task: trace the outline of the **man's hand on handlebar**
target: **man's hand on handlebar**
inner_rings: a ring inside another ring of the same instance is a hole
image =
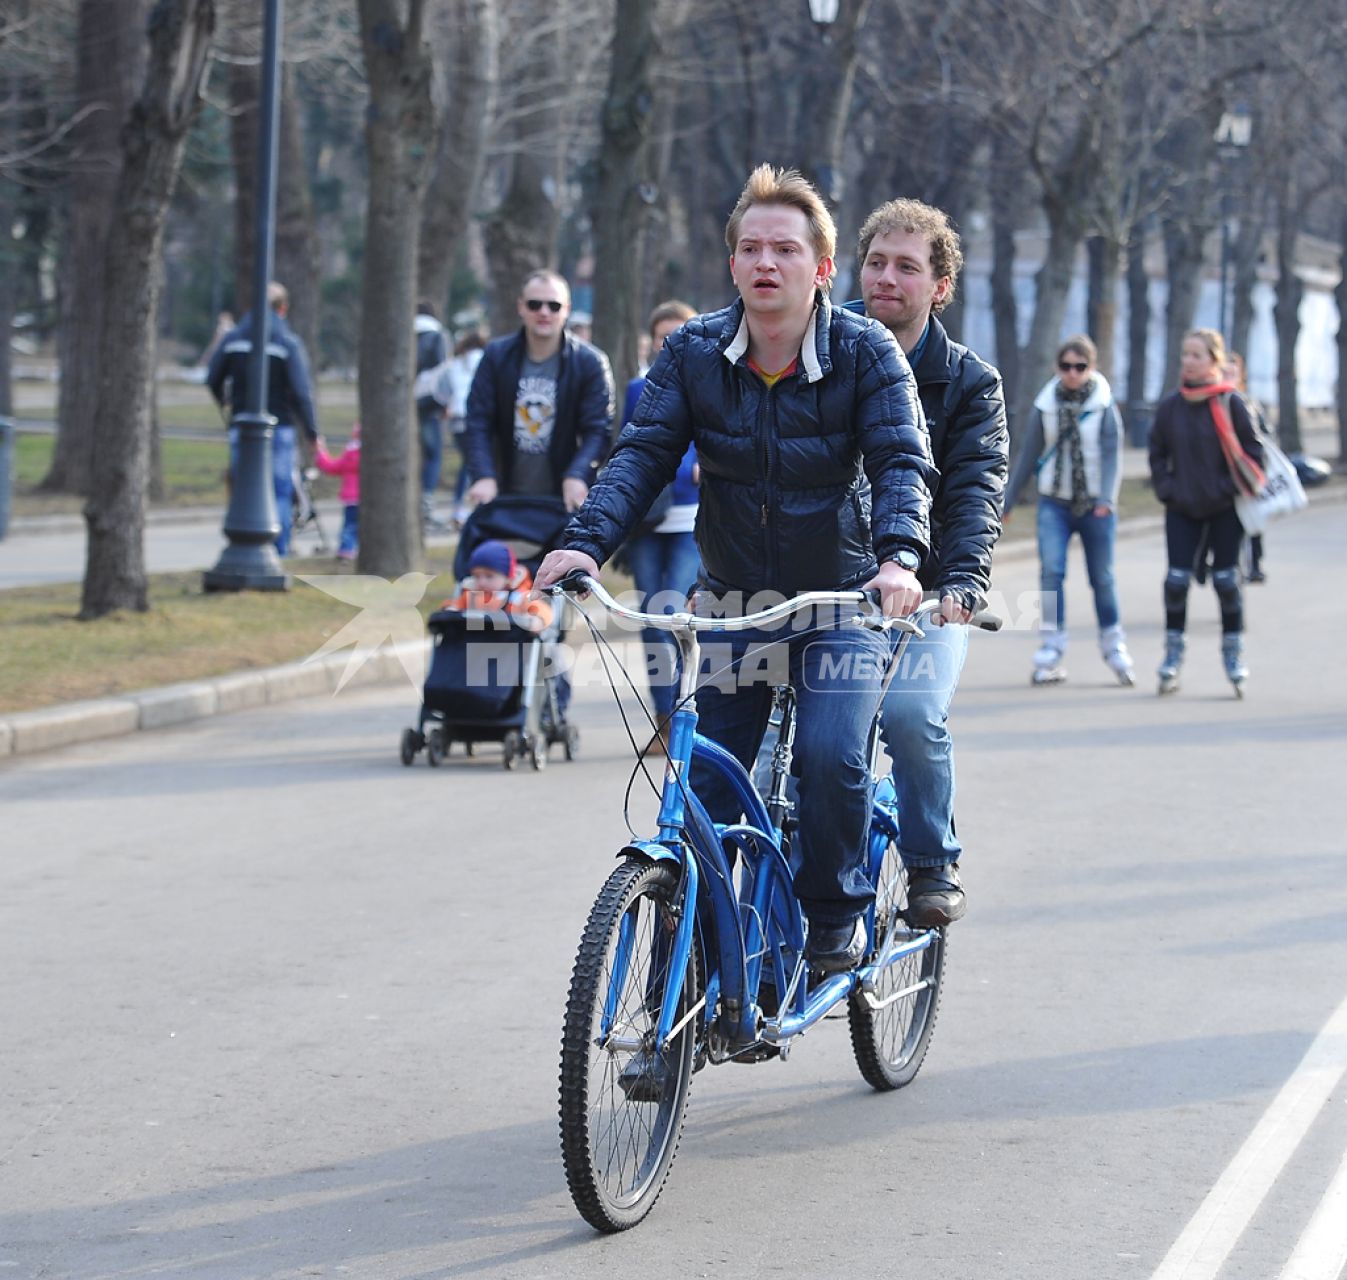
[[[968,624],[974,616],[974,611],[969,609],[957,598],[948,594],[941,596],[941,606],[939,614],[935,620],[941,623]]]
[[[876,589],[880,595],[882,611],[886,617],[900,617],[909,614],[921,603],[923,594],[922,588],[914,573],[891,560],[880,564],[879,572],[868,582],[864,584],[865,589]]]
[[[599,574],[599,567],[593,558],[582,552],[567,550],[554,550],[547,555],[540,564],[535,580],[531,598],[536,598],[545,590],[575,570],[580,570],[596,579]]]

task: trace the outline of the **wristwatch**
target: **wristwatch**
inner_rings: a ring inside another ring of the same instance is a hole
[[[920,567],[921,561],[919,555],[907,548],[902,548],[894,555],[893,559],[899,566],[911,572],[916,573]]]

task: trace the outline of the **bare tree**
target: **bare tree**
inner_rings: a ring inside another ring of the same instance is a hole
[[[439,141],[424,203],[419,247],[418,284],[419,294],[440,307],[447,303],[454,269],[478,192],[496,87],[497,47],[496,6],[488,0],[447,0],[432,26],[431,36],[439,87],[440,109]]]
[[[369,88],[366,140],[369,162],[369,185],[363,277],[358,399],[363,423],[360,564],[362,572],[392,577],[409,571],[419,557],[420,540],[413,387],[417,255],[422,200],[434,138],[431,55],[424,37],[425,0],[359,0],[362,45]]]
[[[78,75],[80,105],[88,111],[75,130],[67,243],[62,258],[61,315],[58,350],[60,369],[56,438],[52,464],[41,486],[46,490],[84,494],[91,493],[93,453],[100,373],[98,364],[105,297],[103,271],[122,156],[117,144],[145,65],[144,25],[147,0],[81,0],[79,12]]]
[[[161,279],[160,258],[164,226],[190,123],[200,104],[200,91],[214,27],[214,0],[156,0],[149,21],[149,60],[143,89],[123,133],[123,162],[110,216],[120,235],[118,252],[108,254],[102,281],[103,306],[99,349],[98,424],[94,442],[91,496],[85,508],[88,539],[80,618],[92,619],[121,608],[148,609],[143,537],[149,466],[149,401],[153,387],[153,338]]]
[[[282,70],[273,275],[290,291],[290,321],[317,366],[321,359],[318,339],[320,316],[320,255],[313,200],[305,157],[294,65],[287,60]],[[234,197],[235,252],[234,256],[235,310],[239,315],[250,309],[254,257],[261,45],[261,9],[236,5],[231,11],[236,24],[230,34],[228,81],[230,137],[234,161],[235,192]]]
[[[628,0],[619,5],[612,44],[608,90],[602,109],[601,140],[597,157],[591,216],[594,233],[595,265],[594,339],[597,345],[609,355],[618,387],[623,387],[637,373],[637,340],[641,329],[644,268],[640,255],[645,219],[657,192],[653,182],[650,129],[655,107],[651,68],[656,52],[653,0]]]

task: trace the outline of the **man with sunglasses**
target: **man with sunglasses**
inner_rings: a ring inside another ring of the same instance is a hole
[[[500,494],[562,496],[569,511],[582,506],[594,475],[607,450],[615,402],[614,384],[609,363],[603,352],[565,331],[571,303],[568,283],[551,270],[537,270],[524,279],[517,304],[521,327],[515,334],[489,342],[474,376],[466,407],[464,440],[468,469],[474,480],[467,497],[472,503],[488,503]]]
[[[963,258],[959,238],[943,211],[909,198],[880,205],[866,220],[859,235],[858,252],[865,313],[890,329],[912,366],[940,477],[932,496],[931,551],[918,570],[922,587],[939,595],[943,607],[923,642],[910,646],[884,701],[883,732],[894,767],[900,823],[899,847],[908,873],[908,919],[916,927],[941,927],[963,916],[966,903],[957,868],[961,850],[954,824],[954,764],[947,717],[966,657],[968,620],[989,585],[992,549],[1000,534],[1000,511],[1008,460],[1008,432],[999,372],[949,337],[936,316],[951,301]]]

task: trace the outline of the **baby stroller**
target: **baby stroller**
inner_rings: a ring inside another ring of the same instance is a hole
[[[319,475],[317,467],[303,467],[296,464],[292,471],[292,539],[311,528],[317,537],[316,554],[329,555],[330,545],[313,497],[312,483]]]
[[[409,766],[422,748],[430,765],[439,766],[456,740],[471,757],[478,742],[500,742],[504,767],[512,770],[526,757],[535,771],[546,767],[550,745],[561,743],[567,760],[573,759],[579,746],[579,730],[566,719],[567,692],[554,660],[562,639],[559,613],[542,631],[532,631],[518,616],[502,611],[440,609],[427,620],[433,647],[417,727],[404,730],[399,751],[402,763]],[[487,540],[508,542],[520,564],[535,574],[543,556],[557,544],[569,516],[560,498],[504,496],[473,511],[462,529],[453,572],[459,581],[468,575],[473,550]]]

